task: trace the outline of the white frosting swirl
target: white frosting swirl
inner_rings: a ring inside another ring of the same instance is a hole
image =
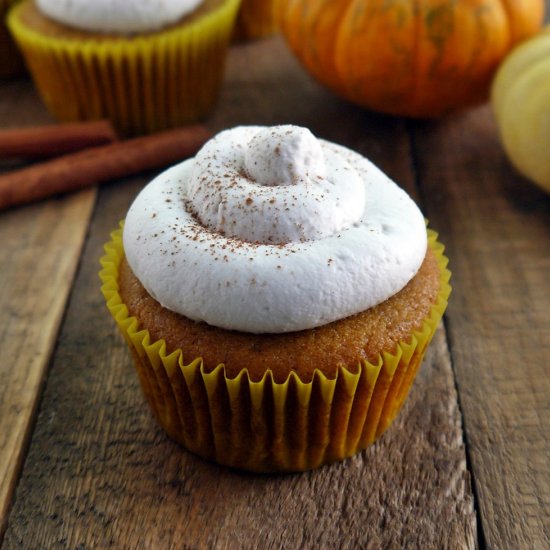
[[[38,6],[42,13],[54,20],[73,27],[87,31],[107,33],[134,33],[155,31],[176,22],[185,15],[192,12],[203,0],[36,0]]]
[[[220,133],[200,151],[197,156],[166,171],[154,180],[141,192],[128,212],[124,232],[124,246],[130,267],[148,292],[164,306],[189,318],[223,328],[255,333],[279,333],[313,328],[365,310],[385,300],[403,288],[419,269],[426,253],[427,239],[423,216],[408,195],[365,158],[341,146],[315,138],[308,130],[291,126],[270,128],[240,127]]]

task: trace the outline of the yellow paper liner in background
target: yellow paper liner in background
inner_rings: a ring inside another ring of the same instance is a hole
[[[31,74],[48,109],[60,122],[109,118],[122,135],[136,135],[184,125],[201,119],[211,111],[215,104],[221,84],[227,51],[240,0],[226,0],[213,10],[192,21],[157,32],[125,39],[118,37],[96,40],[47,36],[26,26],[20,16],[25,1],[10,12],[8,24],[24,55]]]
[[[101,262],[102,291],[108,308],[130,347],[143,391],[156,418],[171,437],[193,452],[205,458],[236,468],[261,472],[306,470],[353,455],[377,439],[389,426],[402,406],[430,341],[444,312],[450,292],[448,262],[435,232],[428,230],[428,241],[436,256],[440,270],[440,288],[438,298],[420,329],[413,332],[409,342],[399,342],[394,353],[384,353],[375,365],[362,359],[356,374],[341,366],[335,378],[331,380],[317,370],[311,382],[304,384],[293,371],[284,383],[275,383],[270,372],[266,372],[261,381],[251,381],[246,367],[233,379],[227,377],[223,363],[208,373],[199,357],[188,364],[183,364],[180,349],[168,353],[164,340],[151,341],[149,332],[140,327],[135,317],[130,317],[118,291],[118,269],[124,254],[121,229],[113,232]]]
[[[235,27],[235,36],[236,40],[251,40],[269,36],[279,31],[279,22],[280,12],[283,7],[283,0],[242,0]]]
[[[0,79],[9,78],[21,75],[25,72],[25,67],[23,58],[12,37],[6,25],[5,19],[10,8],[16,4],[19,0],[0,0]]]

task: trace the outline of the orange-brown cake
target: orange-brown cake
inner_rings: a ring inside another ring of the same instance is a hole
[[[98,12],[88,16],[93,24],[91,29],[84,28],[85,22],[76,26],[45,13],[35,0],[26,0],[12,10],[8,22],[12,32],[24,55],[34,80],[48,109],[61,121],[110,118],[122,134],[139,134],[182,125],[198,120],[210,112],[216,101],[221,83],[227,50],[240,0],[187,0],[197,7],[177,20],[146,30],[145,23],[126,31],[112,30],[112,13],[105,11],[104,31],[98,21]],[[107,7],[117,4],[112,0],[102,0]]]
[[[256,334],[226,330],[189,319],[163,307],[151,297],[132,272],[125,259],[121,262],[119,274],[119,290],[121,298],[128,308],[129,315],[137,319],[140,327],[148,330],[153,340],[164,339],[168,353],[181,349],[183,363],[190,363],[197,357],[202,357],[205,371],[210,372],[220,364],[224,364],[227,377],[235,378],[245,365],[252,381],[260,381],[267,371],[271,371],[276,382],[283,383],[293,371],[305,382],[310,382],[316,369],[329,378],[334,378],[339,367],[345,367],[352,372],[357,372],[361,359],[376,363],[381,353],[394,353],[399,342],[408,340],[413,331],[421,328],[440,292],[440,268],[433,251],[429,249],[420,269],[406,287],[384,302],[360,313],[313,329],[283,334]]]
[[[298,471],[350,456],[374,441],[389,426],[403,404],[426,349],[445,308],[450,290],[443,249],[410,198],[369,161],[346,148],[314,138],[308,130],[292,126],[268,127],[240,127],[221,133],[204,146],[196,157],[161,174],[142,191],[128,212],[123,231],[116,231],[103,259],[102,288],[108,306],[131,350],[145,395],[158,421],[174,439],[197,454],[234,467],[257,471]]]
[[[19,21],[28,28],[45,37],[72,40],[90,40],[102,42],[107,41],[116,41],[123,42],[131,38],[135,38],[137,33],[125,34],[115,34],[112,32],[86,31],[55,20],[47,16],[40,10],[35,1],[26,2],[19,14]],[[206,15],[214,10],[219,8],[224,2],[224,0],[203,0],[193,12],[182,17],[179,21],[167,25],[163,30],[171,30],[183,24],[190,24],[195,23]],[[156,34],[157,30],[148,32],[142,31],[139,33],[139,37],[147,37],[145,36]]]

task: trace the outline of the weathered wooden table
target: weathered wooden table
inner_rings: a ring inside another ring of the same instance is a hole
[[[400,418],[380,441],[353,459],[299,475],[246,475],[203,461],[177,446],[157,427],[143,400],[127,349],[108,314],[99,291],[98,262],[104,242],[150,174],[0,213],[0,538],[2,549],[85,548],[443,548],[550,549],[550,198],[514,172],[501,149],[490,110],[487,106],[431,122],[412,122],[370,113],[336,98],[309,79],[279,38],[232,47],[220,103],[208,124],[214,131],[240,124],[294,123],[309,127],[318,136],[349,146],[372,159],[413,195],[448,248],[454,290],[449,307]],[[28,80],[0,84],[0,126],[30,126],[51,121]]]

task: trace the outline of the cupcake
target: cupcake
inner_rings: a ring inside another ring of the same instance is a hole
[[[0,0],[0,78],[8,78],[24,73],[24,64],[23,59],[11,36],[5,23],[6,16],[9,9],[19,0]]]
[[[237,40],[255,39],[268,36],[274,34],[279,31],[279,11],[281,8],[281,0],[242,0],[237,19],[235,31],[235,36]]]
[[[206,116],[215,104],[220,86],[227,50],[240,0],[49,0],[25,0],[10,12],[8,24],[25,57],[28,66],[45,103],[54,116],[62,121],[70,121],[109,118],[122,135],[147,133],[187,124]]]
[[[122,228],[114,232],[102,261],[102,290],[109,308],[131,350],[144,393],[157,420],[172,438],[194,453],[228,466],[253,471],[302,471],[351,456],[377,439],[389,426],[403,404],[429,342],[444,311],[450,290],[443,248],[408,195],[364,157],[344,147],[314,137],[309,130],[294,126],[239,127],[220,133],[203,147],[197,156],[164,172],[143,189],[129,210]]]

